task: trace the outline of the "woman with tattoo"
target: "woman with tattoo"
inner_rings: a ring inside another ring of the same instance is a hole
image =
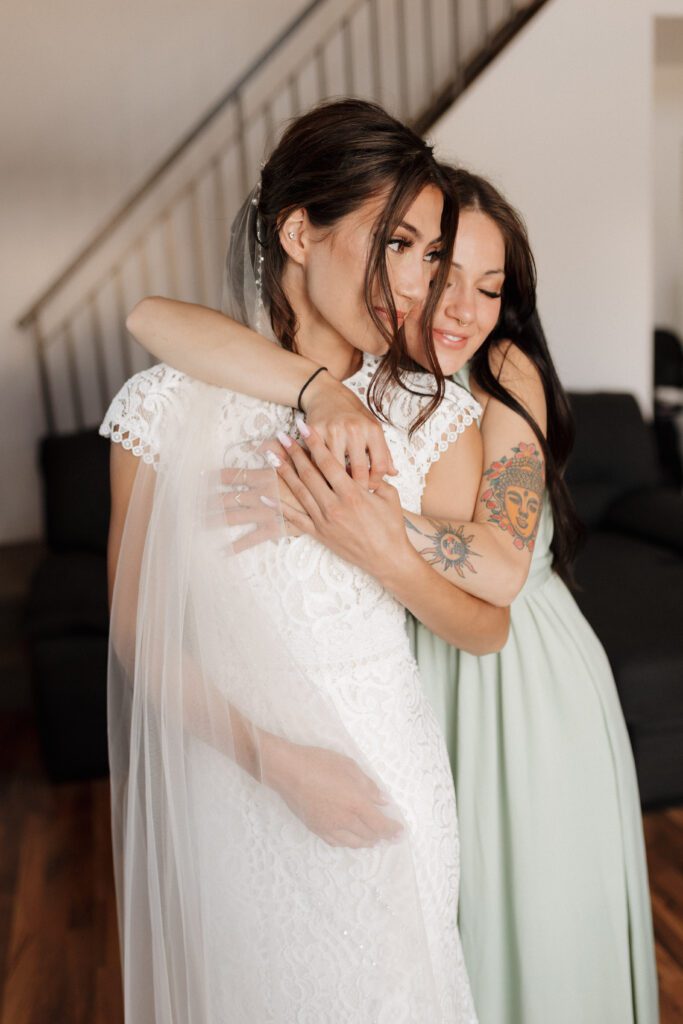
[[[451,278],[434,317],[430,347],[411,317],[406,322],[407,348],[414,363],[432,370],[434,354],[444,375],[458,374],[482,406],[483,471],[472,521],[404,513],[394,488],[380,479],[391,458],[365,408],[354,406],[346,389],[323,373],[308,387],[302,403],[310,429],[306,451],[296,442],[272,445],[281,461],[282,510],[291,531],[310,534],[352,563],[381,578],[402,573],[409,545],[456,587],[500,606],[511,604],[510,640],[501,652],[477,657],[452,647],[415,623],[415,645],[423,681],[446,731],[457,790],[462,856],[460,926],[479,1019],[489,1024],[656,1024],[657,1000],[653,942],[639,800],[631,751],[611,672],[603,650],[565,585],[578,530],[562,475],[571,444],[571,416],[535,311],[535,268],[522,220],[487,181],[460,170],[451,172],[452,187],[461,209]],[[248,348],[260,339],[241,337],[216,314],[156,299],[135,335],[156,354],[193,375],[283,401],[317,369],[293,354]],[[263,367],[272,365],[278,379],[267,380]],[[253,481],[253,508],[259,504],[258,480]]]

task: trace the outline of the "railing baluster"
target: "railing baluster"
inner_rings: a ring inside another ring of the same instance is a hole
[[[354,73],[351,30],[350,20],[346,17],[341,25],[344,60],[344,77],[346,93],[351,97],[354,93]]]
[[[433,34],[433,19],[432,0],[423,0],[423,22],[424,44],[425,76],[425,83],[427,95],[427,104],[431,103],[434,93],[434,57]]]
[[[290,108],[292,116],[297,116],[301,108],[300,94],[299,89],[298,74],[295,72],[288,77],[288,88],[290,99]]]
[[[479,0],[479,10],[480,26],[481,44],[483,48],[488,41],[489,35],[489,17],[488,0]]]
[[[121,269],[117,266],[113,272],[114,289],[116,302],[116,316],[119,338],[119,344],[123,370],[126,378],[130,377],[133,371],[128,332],[126,326],[127,311],[125,307]]]
[[[140,271],[140,276],[142,284],[142,292],[143,296],[151,295],[152,289],[149,262],[147,257],[146,236],[140,239],[136,246]]]
[[[142,296],[148,296],[152,294],[152,290],[150,270],[145,236],[141,238],[135,246],[135,250],[137,254],[140,275]],[[147,355],[147,362],[148,366],[152,366],[157,362],[157,358],[149,352]],[[130,347],[127,342],[127,349]]]
[[[196,180],[190,188],[190,203],[195,270],[195,280],[200,303],[204,305],[208,305],[208,294],[204,253],[204,246],[203,235]]]
[[[53,434],[56,426],[55,422],[54,407],[50,385],[45,353],[45,340],[43,336],[39,315],[35,315],[31,322],[35,351],[37,358],[39,381],[47,431],[48,434]]]
[[[264,104],[262,109],[265,126],[265,150],[264,157],[267,157],[274,145],[275,139],[275,132],[273,119],[272,106],[269,101]]]
[[[405,9],[404,0],[397,0],[397,43],[398,79],[400,109],[398,113],[400,118],[405,119],[409,116],[409,102],[408,79]]]
[[[97,295],[92,292],[88,301],[95,359],[96,374],[102,412],[105,412],[111,397],[107,377],[106,364],[104,352],[104,345],[101,321],[97,304]]]
[[[463,67],[461,29],[460,8],[460,0],[451,0],[450,6],[451,14],[451,44],[452,54],[451,58],[453,67],[455,70],[455,77],[458,91],[460,87]]]
[[[244,199],[250,190],[249,165],[246,141],[244,112],[242,94],[238,93],[235,100],[236,135],[237,139],[239,166],[240,200]]]
[[[369,7],[371,54],[371,65],[373,96],[376,101],[381,104],[382,100],[381,49],[379,27],[379,20],[377,6],[377,0],[370,0]]]
[[[173,298],[180,298],[180,289],[178,271],[176,256],[176,250],[172,219],[172,208],[167,208],[162,217],[162,225],[164,244],[164,251],[168,273],[169,289]]]
[[[70,322],[65,322],[62,328],[65,350],[67,370],[74,414],[77,429],[83,429],[85,424],[80,384],[76,360],[72,326]]]
[[[328,87],[327,70],[325,58],[325,47],[324,44],[317,47],[315,53],[316,68],[319,99],[322,100],[328,96]]]

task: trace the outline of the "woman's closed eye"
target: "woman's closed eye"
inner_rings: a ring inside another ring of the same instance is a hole
[[[500,291],[496,292],[483,289],[479,289],[480,293],[485,296],[491,299],[497,299],[501,298],[502,292]]]

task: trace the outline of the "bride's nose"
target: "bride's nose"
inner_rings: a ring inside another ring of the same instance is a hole
[[[411,257],[402,261],[395,280],[395,289],[398,298],[405,301],[397,303],[406,313],[416,306],[424,302],[428,294],[432,272],[431,265],[424,259],[416,253],[414,258],[411,252]]]

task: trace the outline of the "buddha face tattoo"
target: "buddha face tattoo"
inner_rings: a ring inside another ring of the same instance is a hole
[[[512,457],[504,456],[493,464],[483,473],[489,484],[480,499],[489,511],[489,520],[511,534],[515,548],[533,551],[540,516],[544,487],[543,461],[535,444],[522,442],[512,448]]]

